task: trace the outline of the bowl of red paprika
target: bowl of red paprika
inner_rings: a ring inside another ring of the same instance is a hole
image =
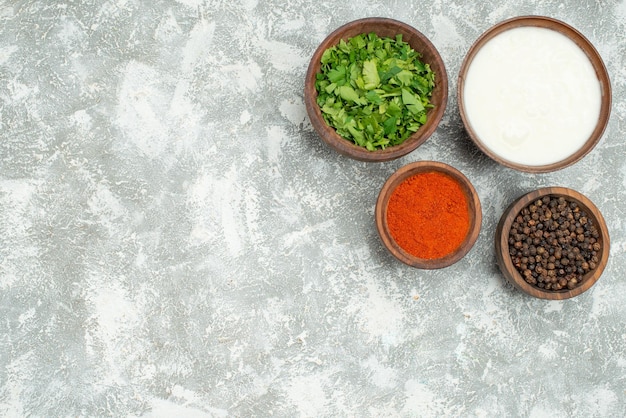
[[[412,267],[423,269],[436,269],[448,267],[462,259],[470,250],[478,238],[482,220],[481,204],[477,193],[468,178],[455,168],[443,163],[432,161],[419,161],[403,166],[392,174],[384,184],[378,196],[375,211],[376,226],[383,244],[392,255],[400,261]]]

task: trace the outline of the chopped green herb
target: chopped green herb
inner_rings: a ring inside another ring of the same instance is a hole
[[[321,60],[321,73],[316,77],[317,102],[327,123],[334,128],[340,136],[370,150],[382,149],[400,144],[426,122],[428,109],[434,107],[429,101],[435,84],[435,75],[428,64],[420,61],[421,55],[415,51],[398,35],[395,39],[378,36],[374,33],[358,35],[324,51]]]

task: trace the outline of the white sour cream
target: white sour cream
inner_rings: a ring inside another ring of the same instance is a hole
[[[520,27],[505,31],[486,42],[475,55],[466,74],[463,95],[463,101],[468,122],[483,144],[494,153],[510,162],[534,166],[546,165],[566,159],[580,149],[589,138],[597,124],[601,107],[601,86],[590,61],[582,49],[566,36],[550,29],[534,27]]]

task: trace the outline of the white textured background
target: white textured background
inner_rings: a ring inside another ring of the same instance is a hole
[[[626,119],[626,1],[430,1],[178,0],[38,1],[0,0],[0,416],[101,416],[192,417],[305,416],[622,417],[626,408]],[[458,68],[471,43],[486,29],[507,17],[535,13],[561,19],[580,30],[600,50],[613,82],[613,113],[602,143],[578,164],[556,173],[532,176],[500,167],[476,150],[463,131],[455,99]],[[342,157],[324,147],[310,126],[302,101],[303,77],[311,54],[327,34],[345,22],[368,16],[386,16],[407,22],[426,34],[440,50],[450,77],[450,100],[441,125],[427,143],[403,159],[381,164],[361,163]],[[608,268],[596,286],[578,298],[556,303],[526,297],[505,284],[495,262],[492,233],[505,206],[520,194],[545,185],[571,186],[593,199],[610,225],[612,245]],[[480,239],[466,258],[449,269],[421,272],[399,263],[383,249],[374,227],[373,210],[379,189],[390,174],[405,163],[428,158],[456,166],[472,180],[482,198],[484,217]]]

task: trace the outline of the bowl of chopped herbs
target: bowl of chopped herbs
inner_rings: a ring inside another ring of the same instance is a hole
[[[388,18],[365,18],[348,23],[333,31],[318,47],[312,57],[306,74],[304,91],[305,105],[313,127],[325,144],[341,154],[358,160],[376,162],[393,160],[410,153],[426,141],[436,129],[445,111],[448,93],[448,78],[443,61],[436,48],[424,35],[408,24]]]
[[[496,259],[505,278],[517,289],[529,295],[543,299],[560,300],[575,297],[590,289],[598,280],[607,264],[610,252],[610,240],[607,226],[601,213],[588,197],[574,190],[562,187],[544,187],[521,196],[509,205],[502,215],[496,230],[495,237]]]

